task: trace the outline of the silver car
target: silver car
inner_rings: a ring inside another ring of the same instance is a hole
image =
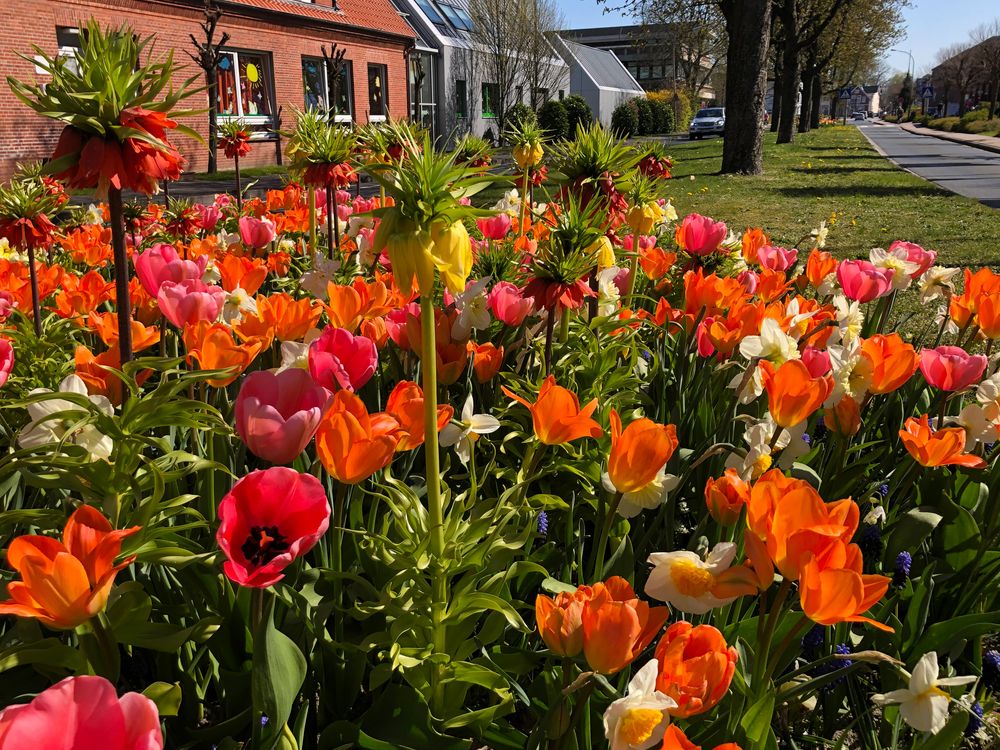
[[[689,137],[691,140],[698,139],[706,135],[723,135],[725,127],[725,108],[707,108],[698,111],[694,118],[689,125]]]

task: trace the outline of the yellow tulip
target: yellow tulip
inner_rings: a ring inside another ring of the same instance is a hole
[[[470,237],[462,221],[457,221],[447,226],[436,222],[431,230],[433,245],[431,252],[446,285],[454,295],[464,291],[474,261]],[[420,289],[424,290],[422,282]]]
[[[434,244],[431,233],[416,229],[410,221],[400,221],[395,233],[389,235],[387,243],[388,252],[395,280],[402,293],[407,296],[412,292],[414,276],[421,293],[428,293],[433,288],[434,278],[434,258],[432,254]]]
[[[536,142],[516,146],[513,150],[513,157],[519,169],[523,172],[529,168],[540,163],[544,153],[541,144]]]

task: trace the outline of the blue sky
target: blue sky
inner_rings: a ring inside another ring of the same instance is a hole
[[[994,0],[911,0],[911,7],[904,9],[905,27],[905,37],[895,44],[893,48],[911,51],[914,57],[917,73],[928,72],[933,64],[935,54],[940,48],[965,40],[972,29],[984,22],[1000,16],[1000,8]],[[594,0],[557,0],[562,10],[567,26],[572,28],[629,25],[634,22],[616,13],[604,14],[607,4],[599,4]],[[889,65],[903,71],[908,65],[907,55],[886,51],[885,59]]]

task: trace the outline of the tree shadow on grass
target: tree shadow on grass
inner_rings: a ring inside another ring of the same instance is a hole
[[[841,167],[829,166],[819,166],[808,168],[800,167],[792,168],[790,171],[806,174],[845,174],[875,172],[898,172],[897,168],[892,166],[876,167],[863,167],[845,166]]]
[[[776,188],[775,192],[788,197],[818,198],[837,197],[909,197],[918,196],[939,197],[951,195],[948,191],[931,186],[925,187],[903,186],[870,186],[847,185],[843,186],[800,186]]]

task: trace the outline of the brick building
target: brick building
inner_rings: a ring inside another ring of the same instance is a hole
[[[219,69],[219,100],[220,122],[229,117],[242,119],[254,128],[254,149],[241,163],[251,166],[277,163],[281,142],[272,131],[291,128],[294,118],[292,108],[329,107],[331,91],[337,91],[337,119],[361,123],[408,116],[407,58],[415,42],[412,29],[388,0],[217,0],[216,6],[223,12],[215,38],[226,32],[230,35]],[[78,44],[78,25],[92,17],[107,27],[128,24],[141,37],[156,35],[155,54],[164,54],[173,47],[175,61],[183,66],[176,75],[177,83],[201,72],[187,54],[194,49],[189,35],[203,36],[199,25],[204,19],[204,0],[4,0],[0,16],[0,70],[19,79],[45,81],[32,62],[16,54],[31,55],[33,44],[47,52],[71,55]],[[62,125],[33,114],[4,84],[0,84],[0,180],[10,175],[17,162],[44,158],[51,154]],[[189,138],[174,135],[172,141],[189,161],[189,171],[204,171],[207,161],[207,146]],[[346,64],[339,86],[330,86],[320,52],[335,45],[346,50]],[[207,136],[207,113],[183,119],[184,124]],[[187,109],[206,109],[208,92],[197,94],[182,104]],[[230,168],[220,151],[219,169]]]

